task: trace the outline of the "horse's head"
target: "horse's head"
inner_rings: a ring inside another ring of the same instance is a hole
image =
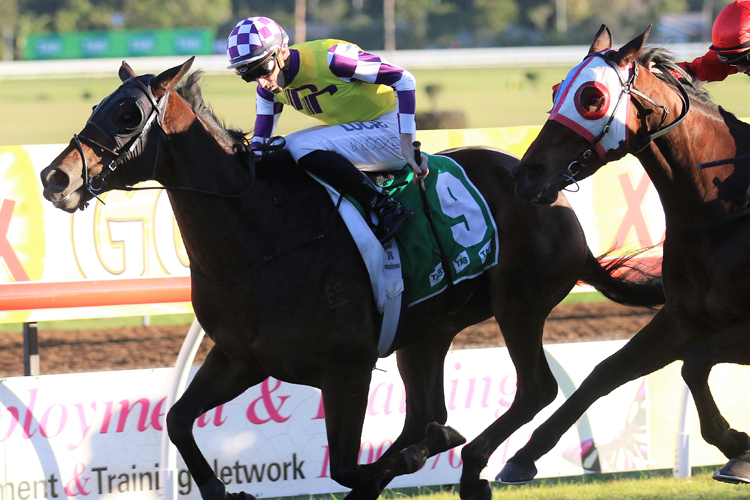
[[[657,97],[650,88],[651,98],[642,89],[658,79],[647,69],[636,61],[651,28],[618,50],[611,49],[612,37],[606,26],[602,26],[596,36],[584,61],[571,70],[557,89],[550,117],[519,163],[513,169],[517,195],[523,199],[548,205],[556,200],[558,191],[592,174],[601,166],[647,144],[644,140],[652,140],[656,131],[661,131],[666,117],[665,107],[658,103],[667,101],[670,108],[675,101],[679,103],[680,96],[664,85],[660,85],[662,94]],[[641,85],[641,92],[635,88]]]
[[[159,145],[164,138],[170,93],[189,69],[194,59],[190,58],[185,64],[170,69],[157,76],[149,75],[137,76],[127,63],[123,62],[119,72],[122,85],[96,106],[82,131],[74,136],[67,148],[40,173],[45,198],[58,208],[71,213],[86,207],[89,200],[101,193],[113,188],[129,186],[155,177],[159,159]]]

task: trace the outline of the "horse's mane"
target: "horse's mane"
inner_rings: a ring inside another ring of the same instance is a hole
[[[193,111],[203,123],[205,123],[217,138],[226,142],[237,152],[245,152],[247,148],[245,140],[247,134],[241,130],[227,129],[220,119],[215,116],[211,107],[203,100],[201,89],[201,79],[203,75],[202,71],[198,70],[188,75],[183,84],[176,88],[177,93],[186,101]]]
[[[661,47],[647,47],[640,52],[637,57],[637,62],[648,69],[650,63],[659,64],[663,64],[667,66],[675,66],[677,61],[673,54],[669,51]],[[690,97],[714,108],[718,110],[718,106],[713,102],[709,93],[703,86],[704,82],[696,78],[691,78],[685,87]],[[658,78],[659,73],[655,73]]]

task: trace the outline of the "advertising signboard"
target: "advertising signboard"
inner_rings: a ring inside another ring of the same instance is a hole
[[[214,53],[214,33],[211,28],[195,29],[151,30],[150,31],[136,30],[60,33],[37,33],[28,35],[24,56],[25,60],[54,59],[71,59],[183,55],[187,56],[198,55],[209,55]]]

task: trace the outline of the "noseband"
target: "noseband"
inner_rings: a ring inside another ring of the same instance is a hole
[[[638,90],[634,87],[639,71],[639,65],[633,60],[630,75],[626,81],[620,80],[621,87],[614,111],[602,131],[594,140],[589,148],[577,159],[570,163],[563,175],[564,179],[577,186],[577,177],[582,170],[598,168],[605,164],[619,159],[631,153],[636,155],[657,138],[667,133],[676,127],[683,121],[690,109],[690,99],[686,89],[680,81],[671,74],[670,70],[676,70],[689,81],[688,75],[679,67],[671,63],[661,63],[654,65],[660,71],[666,81],[677,88],[682,102],[682,111],[676,120],[664,127],[669,112],[666,106],[659,104]],[[595,147],[610,132],[610,126],[616,115],[616,111],[626,96],[635,95],[662,111],[661,119],[657,128],[628,147],[621,141],[619,151],[612,155],[590,163],[583,163],[591,158]],[[614,62],[601,53],[595,53],[591,56],[601,57],[611,66],[618,70]],[[581,167],[574,170],[575,165]]]

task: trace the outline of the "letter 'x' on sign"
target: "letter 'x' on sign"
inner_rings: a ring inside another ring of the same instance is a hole
[[[15,201],[4,198],[0,204],[0,258],[4,260],[6,266],[12,277],[16,282],[25,281],[30,281],[16,254],[7,238],[8,231],[12,217],[15,204]]]
[[[627,210],[618,229],[615,237],[612,246],[622,246],[626,239],[631,228],[634,228],[637,237],[642,247],[652,246],[653,244],[642,210],[642,206],[648,189],[650,185],[650,179],[644,171],[637,187],[633,189],[629,172],[618,176],[622,190],[627,206]]]

